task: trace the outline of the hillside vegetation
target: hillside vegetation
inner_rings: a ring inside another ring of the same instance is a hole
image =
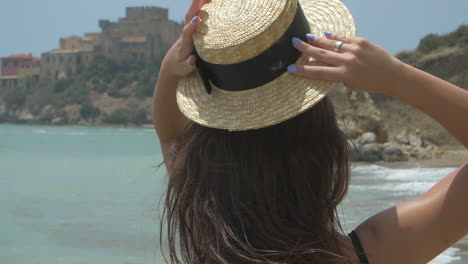
[[[430,34],[423,38],[415,51],[407,52],[402,52],[397,55],[399,59],[405,62],[457,85],[468,90],[468,25],[462,25],[456,31],[444,35]]]
[[[0,95],[3,100],[4,105],[0,112],[1,121],[20,122],[29,122],[67,124],[132,124],[139,125],[150,122],[148,104],[153,92],[159,70],[160,59],[152,61],[119,61],[107,58],[103,56],[97,56],[89,66],[73,76],[58,80],[52,83],[43,83],[36,87],[20,86],[14,89],[8,89],[1,91]]]

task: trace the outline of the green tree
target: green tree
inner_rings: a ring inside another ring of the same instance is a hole
[[[127,85],[128,82],[125,74],[121,72],[119,72],[116,77],[109,89],[109,95],[115,97],[119,97],[121,96],[119,92],[123,88]]]
[[[6,93],[4,99],[7,108],[10,108],[15,109],[24,105],[26,102],[28,91],[25,87],[21,86],[19,86],[14,88],[10,88]]]
[[[59,93],[65,91],[67,87],[70,84],[66,81],[68,80],[61,79],[59,80],[57,80],[54,85],[54,90],[52,90],[56,93]]]
[[[100,115],[100,109],[96,107],[95,107],[89,102],[87,102],[83,104],[80,109],[80,114],[84,119],[94,118]]]
[[[129,121],[129,116],[127,110],[123,109],[118,109],[105,117],[103,120],[105,123],[112,124],[127,124]]]
[[[440,47],[441,43],[442,43],[441,40],[437,34],[430,34],[421,39],[421,40],[417,49],[419,51],[423,53],[429,53],[435,50]]]
[[[145,109],[142,108],[134,112],[132,120],[134,124],[139,125],[141,125],[147,123],[147,113]]]
[[[137,85],[136,90],[136,95],[138,98],[142,98],[150,96],[154,95],[153,94],[156,78],[152,77],[152,73],[147,71],[143,71],[145,72],[140,73],[138,77]]]

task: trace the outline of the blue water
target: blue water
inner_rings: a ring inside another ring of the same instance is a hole
[[[53,127],[33,126],[0,125],[0,263],[19,264],[86,264],[90,263],[137,264],[163,263],[158,248],[158,204],[163,192],[165,170],[155,168],[162,160],[158,140],[152,128]],[[428,189],[441,178],[453,170],[453,168],[432,169],[415,168],[409,169],[389,169],[372,165],[355,167],[349,195],[343,205],[343,222],[346,230],[351,230],[359,223],[375,213],[399,202],[416,197]],[[431,263],[468,263],[466,255],[455,246]]]
[[[162,160],[158,141],[152,129],[132,129],[69,127],[41,127],[1,125],[0,130],[0,208],[0,263],[124,263],[154,263],[157,252],[157,208],[164,179],[164,169],[156,170],[155,166]]]

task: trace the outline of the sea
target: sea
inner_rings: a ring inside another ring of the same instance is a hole
[[[15,125],[0,125],[0,263],[17,264],[155,264],[164,263],[159,248],[159,232],[160,202],[164,192],[165,178],[165,167],[158,167],[162,160],[157,136],[152,128],[78,127],[60,127]],[[422,168],[417,166],[401,168],[391,168],[374,165],[354,165],[352,171],[352,179],[348,196],[339,208],[345,231],[350,231],[367,218],[380,211],[401,202],[418,197],[455,168]],[[465,238],[432,261],[431,264],[468,263],[468,239]]]

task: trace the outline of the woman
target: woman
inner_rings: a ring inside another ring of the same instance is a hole
[[[420,198],[396,206],[379,213],[359,225],[349,237],[342,234],[335,210],[347,192],[349,171],[346,140],[336,124],[333,108],[326,98],[322,99],[328,89],[324,85],[315,95],[301,94],[304,98],[316,98],[304,109],[294,110],[291,104],[278,113],[289,113],[285,118],[276,114],[264,115],[268,111],[260,101],[256,102],[260,110],[251,115],[246,111],[234,118],[224,111],[224,106],[233,102],[226,100],[207,110],[204,105],[190,105],[197,100],[194,88],[186,85],[192,75],[208,92],[200,97],[209,98],[232,93],[219,91],[217,85],[228,85],[232,82],[250,85],[252,80],[238,80],[234,78],[226,84],[212,76],[213,68],[200,58],[208,54],[193,55],[194,47],[192,39],[199,40],[196,34],[210,34],[202,25],[214,17],[204,0],[194,0],[188,13],[182,36],[174,45],[164,59],[154,97],[154,122],[160,141],[169,177],[169,182],[165,208],[167,234],[171,263],[426,263],[463,237],[468,232],[468,193],[468,166],[463,166],[446,177]],[[296,36],[290,45],[304,56],[313,58],[319,62],[300,61],[287,67],[287,78],[301,78],[318,84],[327,81],[343,82],[349,87],[369,92],[389,95],[415,106],[439,122],[464,145],[468,147],[468,92],[462,89],[403,63],[366,39],[326,32],[324,38],[317,35]],[[268,105],[274,108],[288,103],[275,92],[270,92],[279,99]],[[316,5],[334,3],[338,1],[311,0]],[[237,91],[236,95],[243,96],[250,91]],[[248,106],[238,103],[241,112]],[[294,88],[287,93],[293,98]],[[204,52],[197,45],[197,52]]]

